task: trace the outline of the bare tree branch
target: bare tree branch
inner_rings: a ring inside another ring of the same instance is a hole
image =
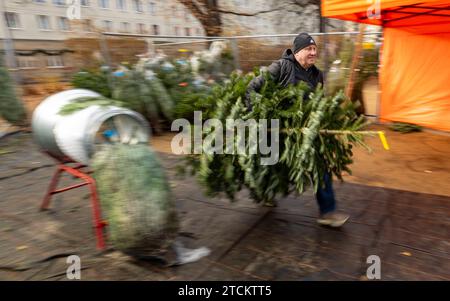
[[[222,31],[222,24],[220,16],[218,9],[217,0],[178,0],[181,4],[185,6],[197,19],[202,25],[206,32],[207,36],[219,36]]]

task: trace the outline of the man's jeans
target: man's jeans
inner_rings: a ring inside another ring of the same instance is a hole
[[[325,214],[334,211],[336,207],[336,202],[332,185],[332,176],[329,174],[325,174],[324,179],[325,187],[323,188],[319,187],[319,188],[316,195],[317,201],[319,206],[320,214]]]

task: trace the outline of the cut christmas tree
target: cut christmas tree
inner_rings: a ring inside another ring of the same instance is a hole
[[[0,117],[4,118],[7,121],[12,124],[20,125],[24,120],[26,116],[25,108],[18,98],[16,93],[14,89],[14,85],[12,80],[6,68],[0,65]]]
[[[81,88],[91,90],[96,92],[100,94],[105,97],[111,97],[112,90],[108,81],[108,76],[109,70],[81,70],[75,74],[72,78],[71,83],[75,88]]]
[[[158,133],[163,129],[161,123],[164,121],[171,121],[173,117],[173,111],[174,103],[172,99],[168,94],[166,90],[158,78],[147,79],[144,74],[136,71],[129,71],[123,78],[117,79],[112,94],[112,98],[122,102],[129,108],[140,113],[149,120],[152,127],[155,132]]]
[[[111,106],[116,106],[125,107],[140,113],[149,121],[154,133],[159,134],[165,125],[173,120],[174,103],[168,93],[164,86],[158,78],[147,78],[143,73],[131,70],[121,77],[116,77],[112,78],[113,88],[109,90],[105,88],[106,82],[100,81],[99,86],[95,86],[95,81],[96,77],[94,75],[81,73],[75,78],[77,83],[76,87],[90,89],[103,95],[99,98],[81,98],[71,103],[64,106],[60,112],[62,114],[69,114],[92,105]]]
[[[245,92],[253,75],[241,76],[234,74],[228,83],[223,86],[214,88],[209,98],[215,105],[204,114],[208,118],[218,119],[220,125],[225,125],[228,120],[241,120],[249,126],[245,130],[245,134],[236,134],[235,129],[222,126],[211,126],[203,130],[203,153],[189,157],[189,165],[210,194],[215,195],[223,191],[231,200],[235,199],[235,194],[243,188],[248,188],[253,201],[271,203],[278,195],[286,195],[293,192],[302,193],[310,186],[315,192],[323,182],[324,174],[331,174],[342,180],[342,172],[351,172],[349,166],[352,162],[352,146],[357,144],[367,147],[363,141],[363,135],[375,133],[360,130],[366,125],[364,118],[356,114],[354,104],[346,100],[342,91],[333,96],[325,96],[321,88],[312,91],[304,84],[282,88],[273,82],[268,74],[265,74],[266,81],[259,93],[251,95],[252,111],[248,110],[244,103]],[[222,140],[228,150],[224,152],[217,148]],[[267,147],[271,150],[272,162],[267,164],[268,151]],[[267,138],[268,145],[262,145],[263,138]],[[234,133],[228,137],[225,131]]]
[[[105,145],[104,149],[98,152],[94,156],[92,165],[102,206],[105,211],[108,221],[110,238],[115,248],[133,256],[143,257],[152,256],[163,256],[169,249],[177,234],[178,226],[178,221],[174,202],[172,198],[170,188],[163,169],[152,150],[146,145],[132,145],[115,144],[111,145]]]

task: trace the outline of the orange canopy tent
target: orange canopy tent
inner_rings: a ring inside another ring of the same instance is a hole
[[[381,96],[380,109],[380,120],[385,121],[395,121],[412,123],[439,130],[450,131],[450,0],[421,0],[322,0],[322,16],[383,26],[384,30],[384,40],[381,58],[380,79]]]

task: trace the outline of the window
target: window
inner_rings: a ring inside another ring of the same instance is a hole
[[[17,66],[21,69],[29,69],[38,68],[39,66],[38,62],[36,59],[36,57],[30,56],[18,56],[17,59]]]
[[[130,30],[130,23],[126,22],[121,22],[121,31],[125,33],[128,33]]]
[[[108,32],[112,32],[112,21],[106,20],[105,19],[102,23],[104,31]]]
[[[188,22],[190,21],[190,13],[187,11],[185,11],[184,14],[185,21]]]
[[[186,36],[190,36],[191,34],[190,28],[186,27],[185,30],[185,34]]]
[[[66,5],[66,0],[53,0],[53,4],[60,6]]]
[[[98,0],[99,2],[99,7],[102,8],[106,9],[109,8],[109,0]]]
[[[70,25],[68,19],[65,17],[59,17],[57,18],[58,24],[58,26],[60,30],[65,31],[69,31],[70,29]]]
[[[33,0],[34,3],[44,3],[47,1],[45,0]]]
[[[196,34],[197,36],[201,36],[202,34],[201,29],[199,28],[196,29]]]
[[[149,2],[149,13],[153,15],[157,14],[156,13],[156,4],[153,2]]]
[[[159,25],[154,25],[152,26],[153,30],[153,34],[155,35],[159,35],[160,34]]]
[[[139,23],[137,25],[137,32],[140,34],[145,34],[146,32],[145,28],[145,24]]]
[[[21,27],[19,17],[17,13],[9,12],[5,12],[5,16],[8,28],[19,28]]]
[[[116,0],[116,8],[120,10],[126,10],[125,0]]]
[[[80,2],[81,6],[89,6],[90,5],[89,0],[81,0]]]
[[[50,68],[59,68],[64,67],[64,65],[62,57],[58,55],[54,55],[52,56],[48,56],[47,59],[47,67]]]
[[[39,29],[44,30],[50,30],[50,21],[48,16],[42,15],[38,15],[37,17],[38,27]]]
[[[177,26],[174,27],[174,32],[177,37],[179,34],[179,27]]]
[[[141,0],[133,0],[133,7],[136,12],[138,12],[142,13],[143,11],[143,9]]]

